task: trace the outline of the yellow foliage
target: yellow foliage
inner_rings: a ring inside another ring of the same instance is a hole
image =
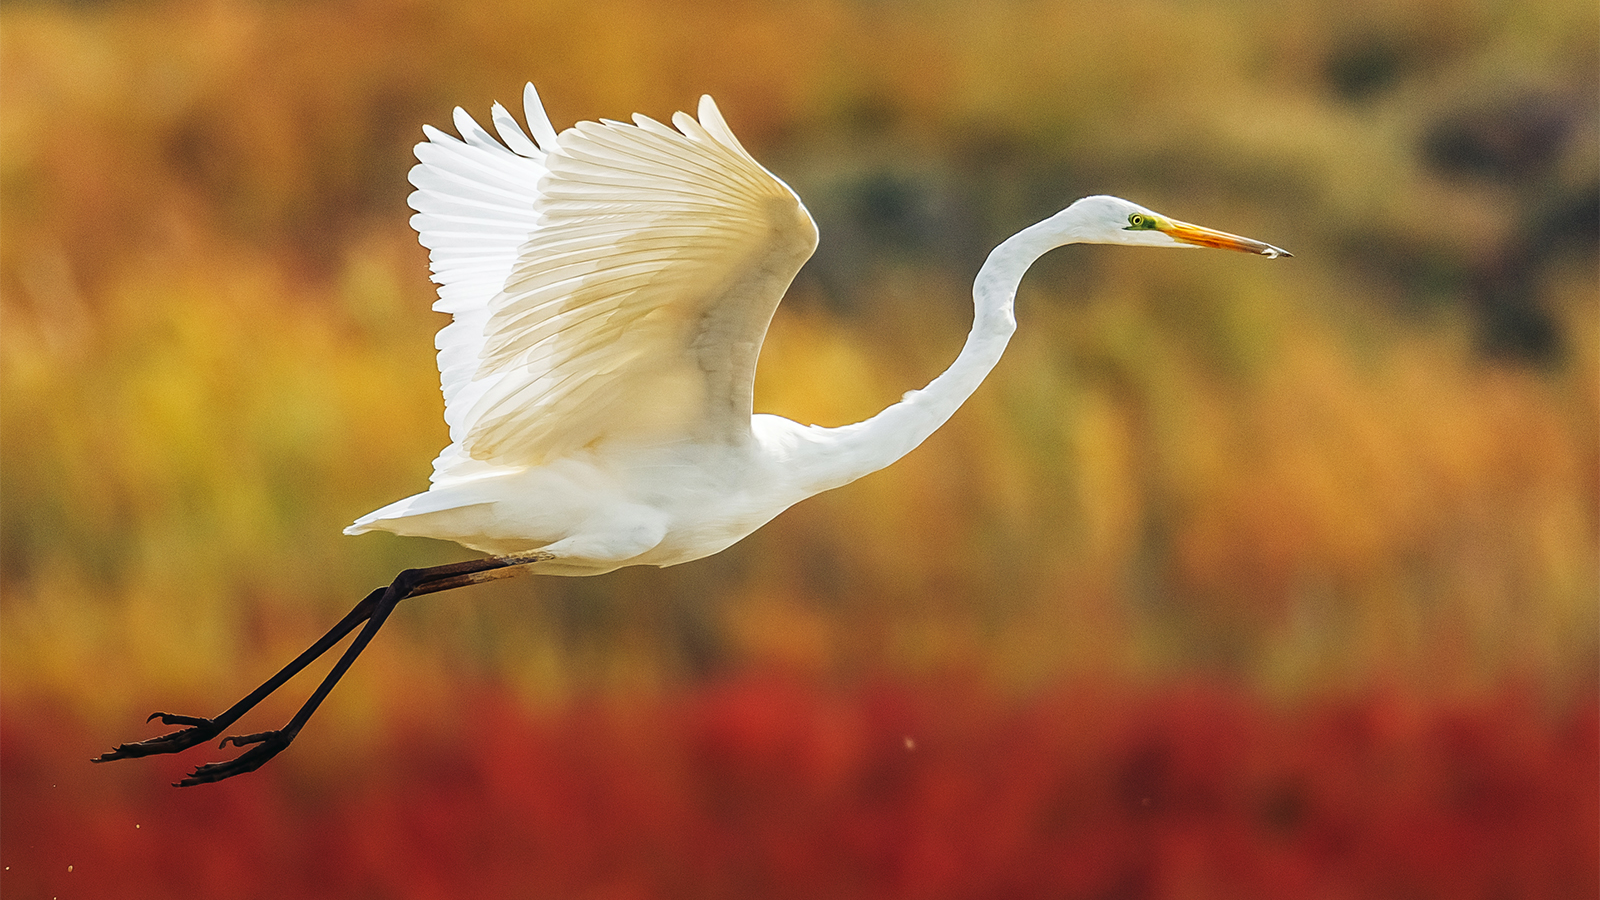
[[[450,546],[337,534],[356,515],[421,487],[444,434],[433,366],[426,260],[404,225],[408,145],[459,102],[478,115],[535,79],[558,122],[641,111],[660,117],[710,91],[749,146],[816,203],[824,247],[774,324],[758,382],[758,408],[825,425],[860,419],[929,379],[954,355],[967,322],[965,286],[988,244],[1078,195],[1104,190],[1292,248],[1292,262],[1075,247],[1024,283],[1018,339],[988,385],[938,435],[896,467],[801,505],[722,557],[667,572],[625,572],[586,584],[549,579],[420,603],[400,617],[375,690],[448,664],[479,667],[539,698],[592,687],[636,688],[732,665],[778,665],[844,677],[877,670],[970,670],[1023,686],[1082,669],[1152,676],[1201,666],[1289,692],[1395,677],[1447,691],[1512,677],[1586,684],[1596,659],[1600,359],[1593,227],[1560,212],[1594,185],[1596,25],[1588,2],[1277,5],[1270,17],[1230,4],[741,2],[253,3],[242,0],[175,0],[146,4],[4,6],[0,65],[0,464],[4,677],[8,691],[80,695],[72,685],[139,681],[221,699],[399,568],[459,558]],[[1447,138],[1485,102],[1527,103],[1558,98],[1554,158],[1512,157],[1510,171],[1451,170]],[[871,175],[935,204],[897,212],[860,186]],[[1505,345],[1544,321],[1555,341]]]

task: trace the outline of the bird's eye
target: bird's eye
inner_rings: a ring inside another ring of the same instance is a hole
[[[1134,213],[1128,217],[1129,227],[1125,230],[1145,230],[1154,227],[1154,221],[1149,217],[1142,214]]]

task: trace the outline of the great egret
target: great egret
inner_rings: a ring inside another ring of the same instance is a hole
[[[116,748],[96,761],[175,752],[212,738],[363,622],[361,631],[298,713],[280,730],[223,738],[246,751],[232,760],[200,766],[179,785],[212,782],[253,770],[285,748],[402,599],[516,574],[595,575],[630,565],[673,566],[722,551],[803,498],[850,483],[903,457],[945,422],[994,368],[1015,328],[1012,300],[1025,270],[1046,251],[1070,243],[1223,248],[1279,258],[1290,254],[1261,242],[1180,222],[1123,199],[1093,195],[1010,237],[993,250],[974,280],[974,325],[954,364],[930,383],[865,421],[832,429],[751,412],[754,371],[765,332],[784,291],[817,244],[817,227],[795,193],[742,148],[709,96],[701,97],[698,120],[679,111],[670,127],[637,114],[632,122],[583,122],[557,135],[531,83],[524,91],[526,133],[499,103],[491,110],[498,141],[461,109],[454,110],[460,139],[429,127],[411,172],[413,225],[429,250],[439,309],[454,317],[436,339],[451,442],[436,459],[429,489],[360,517],[346,532],[383,531],[451,540],[493,556],[405,572],[367,596],[336,626],[266,683],[214,719],[153,713],[178,731]]]

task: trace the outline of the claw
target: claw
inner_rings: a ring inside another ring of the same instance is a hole
[[[210,719],[164,713],[153,713],[147,720],[161,719],[164,724],[190,726],[185,728],[142,741],[122,744],[108,752],[92,759],[94,763],[178,752],[208,741],[221,731],[223,726]]]
[[[160,718],[163,724],[172,725],[202,726],[212,724],[212,719],[159,712],[154,712],[147,717],[147,722]]]
[[[200,766],[174,786],[183,787],[216,782],[253,771],[290,745],[293,736],[280,731],[225,738],[223,744],[233,741],[238,745],[253,743],[257,745],[234,759]]]
[[[281,733],[276,731],[270,731],[245,735],[235,735],[224,737],[220,743],[218,748],[224,748],[231,743],[235,746],[242,748],[250,744],[262,743]]]

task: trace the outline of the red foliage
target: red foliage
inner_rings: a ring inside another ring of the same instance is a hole
[[[844,694],[781,679],[748,677],[643,706],[583,702],[537,717],[500,693],[476,697],[445,727],[405,712],[361,767],[316,762],[313,737],[263,771],[222,784],[180,791],[165,787],[188,760],[161,760],[92,767],[81,761],[109,740],[37,709],[0,708],[4,894],[9,897],[426,898],[466,897],[721,898],[1300,898],[1377,897],[1432,898],[1596,897],[1600,868],[1600,708],[1592,698],[1555,715],[1519,693],[1446,709],[1383,695],[1281,708],[1230,690],[1201,686],[1158,692],[1087,686],[1010,702],[972,688],[882,685]]]

